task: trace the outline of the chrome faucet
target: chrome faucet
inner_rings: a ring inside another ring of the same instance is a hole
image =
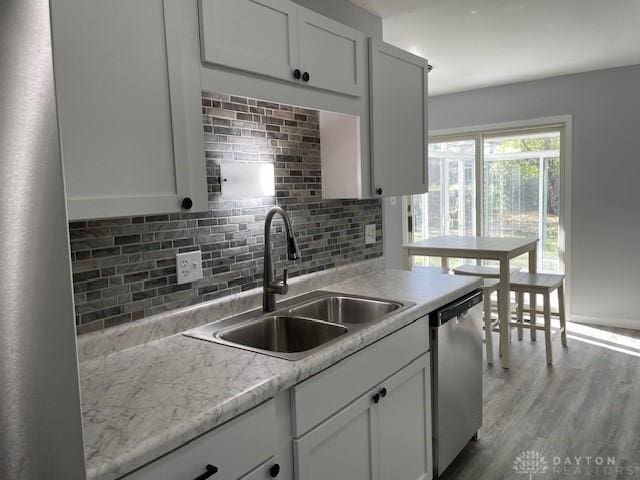
[[[275,274],[273,264],[271,248],[271,226],[273,218],[276,214],[280,214],[284,222],[287,245],[287,259],[293,261],[300,259],[300,254],[297,243],[293,234],[290,220],[285,212],[282,208],[275,206],[268,213],[265,220],[264,249],[263,301],[263,312],[273,312],[276,308],[275,294],[286,294],[288,290],[287,277],[287,268],[284,269],[282,282],[274,281]]]

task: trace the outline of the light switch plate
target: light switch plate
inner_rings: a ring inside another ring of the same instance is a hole
[[[376,242],[376,225],[374,224],[368,224],[365,228],[365,243],[368,244],[372,244]]]
[[[176,254],[177,283],[182,284],[189,283],[203,278],[202,265],[202,255],[201,250]]]

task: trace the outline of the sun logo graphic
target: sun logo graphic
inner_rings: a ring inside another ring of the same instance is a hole
[[[529,480],[532,480],[535,474],[543,474],[549,469],[546,458],[539,453],[539,452],[531,450],[532,451],[524,451],[519,454],[514,461],[513,468],[517,474],[529,474]]]

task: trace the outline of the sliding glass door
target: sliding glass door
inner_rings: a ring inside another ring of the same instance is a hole
[[[411,196],[409,207],[412,218],[412,241],[440,235],[469,235],[539,237],[538,270],[546,272],[561,272],[560,218],[561,198],[560,184],[562,128],[550,128],[513,132],[491,132],[450,139],[433,139],[429,149],[429,194]],[[415,263],[419,265],[438,265],[439,261],[422,260],[418,257]],[[527,258],[519,258],[513,264],[527,269]]]
[[[413,228],[412,237],[414,241],[441,235],[476,235],[476,140],[463,140],[429,143],[429,194],[412,196]],[[425,258],[415,257],[416,265],[438,265],[440,260],[430,262]]]

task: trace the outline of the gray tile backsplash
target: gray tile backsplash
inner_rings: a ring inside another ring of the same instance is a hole
[[[202,98],[209,205],[208,212],[142,216],[71,222],[70,231],[77,328],[80,334],[139,319],[154,314],[259,287],[262,281],[262,263],[265,216],[271,206],[280,204],[290,215],[302,255],[301,262],[288,265],[290,276],[296,276],[382,255],[382,210],[380,200],[321,200],[320,144],[318,112],[274,103],[234,96],[204,93]],[[221,198],[220,164],[222,160],[245,162],[274,162],[276,197],[227,200]],[[190,284],[177,285],[175,253],[198,249],[202,250],[204,279]],[[282,234],[274,236],[274,256],[279,276],[286,260]],[[378,241],[372,245],[364,245],[364,225],[376,223]],[[282,222],[274,221],[276,231],[282,231]]]

